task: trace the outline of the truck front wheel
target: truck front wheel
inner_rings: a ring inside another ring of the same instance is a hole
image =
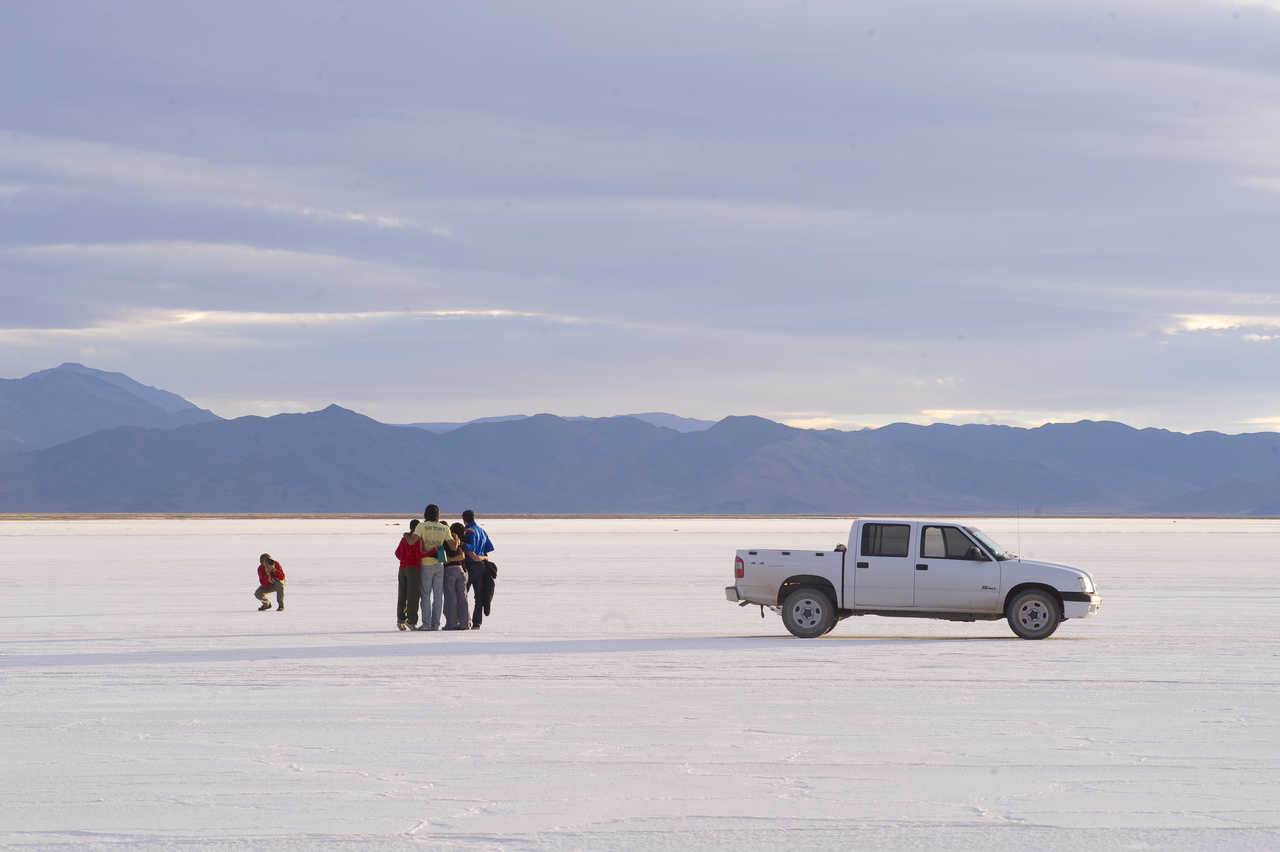
[[[836,613],[834,604],[826,593],[811,587],[800,587],[788,593],[782,604],[782,618],[789,632],[800,638],[815,638],[825,634],[833,628],[836,622]]]
[[[1030,589],[1019,594],[1009,602],[1006,616],[1011,629],[1022,639],[1043,639],[1055,633],[1061,619],[1060,607],[1056,597],[1043,589]]]

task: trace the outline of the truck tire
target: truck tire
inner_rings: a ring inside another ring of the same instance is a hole
[[[782,616],[784,624],[790,633],[799,638],[817,638],[830,631],[835,625],[837,618],[834,604],[826,593],[813,587],[804,586],[795,589],[788,593],[782,604]]]
[[[1055,632],[1061,620],[1061,611],[1059,603],[1054,595],[1044,589],[1029,589],[1018,594],[1009,602],[1006,614],[1008,622],[1013,632],[1023,639],[1036,640],[1047,638]]]

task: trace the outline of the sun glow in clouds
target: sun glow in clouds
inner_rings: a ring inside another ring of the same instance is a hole
[[[833,429],[849,431],[867,428],[878,428],[895,423],[922,425],[942,424],[955,426],[974,424],[996,424],[1027,428],[1035,428],[1051,423],[1069,423],[1084,420],[1103,421],[1115,419],[1114,415],[1105,412],[1071,411],[1031,411],[1008,409],[924,409],[914,412],[886,413],[840,414],[822,415],[811,413],[792,417],[776,416],[779,423],[801,429]]]
[[[224,326],[257,325],[297,325],[371,322],[410,318],[520,318],[548,320],[563,323],[589,322],[584,318],[535,312],[500,309],[444,309],[438,310],[370,311],[356,312],[265,312],[243,311],[177,311],[170,314],[170,323],[182,325],[192,324]]]
[[[849,420],[841,418],[828,416],[808,416],[804,417],[787,418],[780,421],[785,425],[800,429],[834,429],[846,431],[864,428],[864,424],[855,420]]]
[[[1166,334],[1225,331],[1234,331],[1250,329],[1280,330],[1280,317],[1221,314],[1178,314],[1173,317],[1175,324],[1164,329]],[[1273,339],[1274,335],[1252,333],[1244,336],[1250,340],[1266,340]]]
[[[1280,414],[1273,416],[1266,416],[1250,418],[1240,421],[1244,424],[1264,427],[1271,431],[1280,431]]]
[[[78,328],[0,328],[0,343],[30,343],[55,339],[135,339],[148,333],[203,329],[231,329],[243,327],[293,327],[419,320],[479,319],[484,320],[517,319],[532,320],[563,325],[622,325],[611,321],[579,316],[519,310],[454,308],[434,310],[330,312],[279,312],[200,310],[147,310],[134,312],[124,317]]]

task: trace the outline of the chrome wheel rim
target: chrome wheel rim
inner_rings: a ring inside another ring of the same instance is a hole
[[[1033,632],[1037,632],[1045,628],[1050,620],[1050,613],[1048,607],[1042,599],[1031,599],[1023,602],[1018,608],[1017,617],[1020,625],[1025,629]]]
[[[816,629],[822,622],[824,615],[823,606],[821,602],[808,596],[795,601],[791,609],[792,620],[800,628],[806,630]]]

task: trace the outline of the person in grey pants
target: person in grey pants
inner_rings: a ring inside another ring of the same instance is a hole
[[[422,540],[425,551],[433,555],[424,555],[421,561],[420,588],[421,621],[418,630],[438,630],[444,602],[443,586],[444,582],[443,544],[453,538],[450,528],[439,520],[439,507],[435,504],[429,504],[424,511],[424,520],[417,527],[417,533]]]
[[[438,630],[440,626],[443,604],[445,565],[436,557],[423,558],[421,569],[421,620],[419,630]]]
[[[445,630],[470,630],[470,616],[466,588],[466,577],[463,565],[465,558],[460,539],[465,531],[462,524],[456,523],[451,526],[454,537],[452,541],[443,543],[446,556],[444,568],[444,600]]]

